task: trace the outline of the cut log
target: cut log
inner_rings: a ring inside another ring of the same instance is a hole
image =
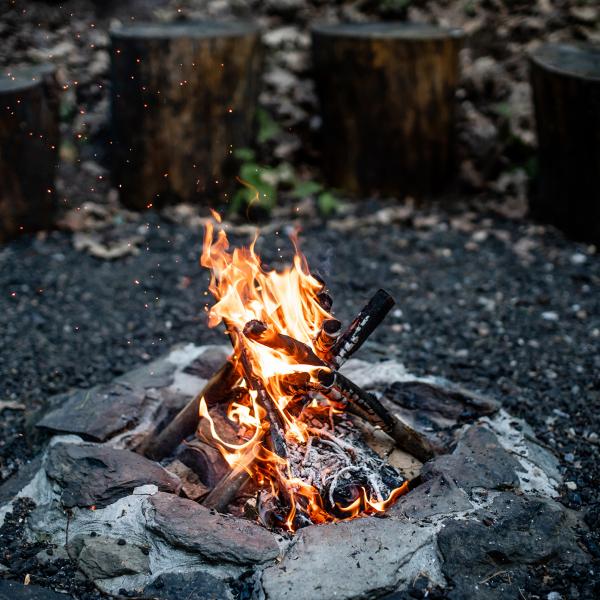
[[[463,36],[461,30],[422,25],[397,23],[357,23],[318,26],[313,29],[313,64],[323,120],[322,133],[323,171],[332,186],[362,196],[373,193],[398,197],[405,194],[426,195],[443,190],[452,171],[453,159],[455,92],[459,78],[458,55]]]
[[[203,484],[209,488],[213,488],[229,473],[230,469],[228,464],[219,450],[211,445],[205,443],[195,439],[179,446],[176,452],[176,458],[182,463],[196,473]]]
[[[0,198],[0,243],[23,232],[38,230],[49,226],[52,222],[57,204],[54,187],[58,153],[59,132],[58,89],[54,75],[54,68],[50,65],[39,65],[34,67],[4,68],[0,76]]]
[[[188,403],[164,429],[144,442],[143,446],[140,450],[148,457],[157,460],[161,460],[171,454],[183,440],[195,432],[199,421],[199,406],[200,400],[203,396],[208,406],[227,400],[239,377],[232,362],[228,359],[207,383],[203,390]]]
[[[113,179],[125,205],[136,210],[177,201],[215,201],[224,197],[235,182],[231,151],[250,145],[253,138],[253,124],[256,108],[261,67],[260,36],[257,26],[243,23],[172,23],[168,24],[139,24],[112,30],[112,65]]]
[[[539,153],[539,186],[531,201],[532,214],[539,219],[556,225],[566,233],[583,241],[600,242],[600,48],[582,44],[545,44],[530,54],[531,78],[536,116]]]

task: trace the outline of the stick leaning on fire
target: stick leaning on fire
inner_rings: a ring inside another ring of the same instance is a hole
[[[222,402],[242,377],[257,394],[257,401],[267,413],[269,426],[256,433],[257,442],[267,435],[266,444],[270,451],[285,460],[286,445],[283,425],[274,402],[253,372],[251,362],[245,349],[245,339],[251,340],[282,352],[294,358],[298,363],[319,367],[315,374],[319,384],[311,383],[308,374],[300,372],[292,384],[308,393],[318,393],[342,406],[350,413],[381,429],[395,441],[397,447],[424,461],[434,456],[434,448],[421,436],[417,436],[414,430],[385,408],[373,394],[365,392],[338,370],[363,344],[395,304],[393,298],[383,290],[378,291],[342,334],[340,321],[332,318],[324,321],[315,342],[317,354],[303,342],[271,330],[264,323],[255,320],[248,322],[242,332],[226,322],[227,332],[234,348],[234,353],[205,385],[204,389],[183,408],[167,426],[146,445],[146,453],[151,459],[160,460],[171,454],[181,441],[196,431],[200,419],[199,407],[202,397],[208,407]],[[249,479],[249,468],[255,457],[255,443],[245,451],[232,469],[213,489],[202,502],[205,506],[223,511]],[[322,306],[329,311],[333,301],[324,287],[317,297]]]

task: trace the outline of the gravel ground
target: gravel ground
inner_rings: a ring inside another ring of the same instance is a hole
[[[334,308],[342,319],[349,319],[379,286],[387,288],[397,299],[397,308],[359,354],[372,360],[396,355],[415,373],[434,373],[495,396],[514,414],[526,418],[544,442],[556,450],[565,468],[564,504],[584,512],[594,533],[582,541],[598,560],[600,403],[600,260],[594,248],[568,241],[552,229],[479,211],[457,212],[439,208],[429,213],[408,211],[399,222],[368,224],[375,207],[364,205],[362,216],[343,221],[305,223],[300,241],[311,265],[326,277],[335,298]],[[155,214],[137,228],[144,239],[139,254],[110,262],[74,250],[71,234],[57,232],[19,239],[0,249],[0,400],[25,404],[25,410],[4,409],[0,421],[0,480],[8,477],[38,449],[39,438],[27,434],[29,423],[48,396],[73,387],[90,387],[156,357],[178,341],[212,342],[224,339],[222,332],[206,329],[203,311],[208,277],[198,265],[202,232],[170,222]],[[257,246],[266,261],[273,266],[290,256],[290,245],[284,233],[267,235]],[[563,579],[568,598],[589,597],[590,580],[597,581],[598,564],[595,573],[544,575]]]

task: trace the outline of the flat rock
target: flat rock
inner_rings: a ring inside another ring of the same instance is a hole
[[[380,400],[386,408],[408,425],[420,436],[428,440],[434,448],[438,448],[438,454],[444,454],[454,446],[459,428],[463,425],[473,422],[482,417],[493,415],[499,410],[499,405],[495,400],[469,391],[440,378],[424,380],[415,379],[397,381],[386,387]]]
[[[463,434],[452,454],[437,457],[423,466],[422,473],[425,480],[443,474],[448,481],[454,481],[459,487],[468,492],[475,488],[484,488],[490,490],[496,490],[515,489],[519,487],[519,478],[516,471],[522,470],[520,463],[508,452],[501,446],[495,434],[485,426],[470,426]]]
[[[393,382],[384,392],[384,396],[399,406],[416,413],[416,421],[423,421],[424,425],[434,425],[439,427],[450,426],[472,422],[480,417],[490,415],[498,411],[500,407],[496,401],[440,379],[435,383],[418,380]]]
[[[42,454],[40,454],[24,465],[11,477],[0,485],[0,506],[10,502],[25,486],[31,482],[36,475],[42,465]]]
[[[144,588],[143,597],[162,600],[225,600],[231,598],[231,593],[223,582],[207,573],[201,571],[184,573],[168,573],[159,575],[153,582]]]
[[[275,559],[279,553],[279,548],[274,535],[262,527],[248,520],[226,516],[210,510],[190,500],[163,493],[158,493],[148,499],[148,507],[145,512],[148,528],[175,546],[198,552],[208,560],[215,562],[220,561],[242,564],[259,564]]]
[[[130,543],[123,539],[95,536],[79,536],[70,542],[70,547],[75,549],[79,568],[92,580],[105,579],[125,575],[129,575],[150,572],[150,562],[148,551],[138,545]]]
[[[434,529],[396,520],[369,517],[341,523],[306,527],[298,533],[295,541],[280,564],[266,569],[262,577],[262,586],[268,600],[346,600],[375,597],[394,590],[401,583],[412,579],[420,572],[429,574],[431,579],[436,580],[437,569],[434,546]]]
[[[72,600],[73,596],[56,592],[36,585],[24,585],[18,582],[0,579],[0,600]]]
[[[62,487],[61,502],[66,508],[95,506],[102,508],[130,494],[137,487],[154,483],[160,490],[178,494],[181,486],[180,480],[156,463],[128,450],[116,449],[110,447],[87,444],[79,444],[57,443],[49,448],[45,468],[47,476]]]
[[[37,423],[37,427],[56,433],[69,433],[78,435],[87,441],[102,442],[128,428],[135,427],[139,417],[143,412],[147,392],[142,388],[119,383],[114,383],[106,386],[100,386],[85,390],[78,390],[51,401],[60,405],[48,413]]]
[[[473,507],[466,493],[455,484],[453,480],[445,475],[441,474],[429,479],[406,495],[401,497],[387,512],[390,516],[400,515],[407,518],[417,520],[437,515],[451,514],[472,509]]]
[[[574,529],[575,523],[574,517],[559,504],[551,500],[501,493],[493,502],[489,509],[483,509],[473,515],[473,520],[450,520],[439,533],[438,544],[443,560],[442,570],[453,586],[449,594],[450,598],[514,599],[520,597],[519,588],[523,589],[527,576],[527,565],[540,564],[554,560],[568,566],[589,560],[583,551],[578,548]]]

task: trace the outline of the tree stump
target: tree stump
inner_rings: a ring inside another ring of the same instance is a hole
[[[600,241],[600,48],[582,44],[545,44],[530,54],[531,77],[536,117],[539,151],[539,185],[531,203],[532,214],[540,219],[554,224],[573,237],[586,241]]]
[[[206,199],[213,203],[230,189],[234,180],[232,153],[235,149],[248,146],[252,142],[261,66],[260,36],[257,26],[241,23],[173,23],[169,24],[140,24],[112,30],[112,69],[113,179],[125,206],[138,209],[180,201],[200,201]]]
[[[35,67],[5,68],[0,76],[0,243],[21,233],[48,227],[52,222],[56,207],[55,184],[55,175],[58,157],[59,130],[58,89],[54,75],[54,68],[50,65],[40,65]]]
[[[455,91],[459,77],[458,54],[463,38],[461,30],[422,25],[395,23],[362,23],[318,26],[313,29],[313,63],[323,119],[322,130],[323,169],[331,185],[357,195],[376,194],[398,196],[409,193],[419,196],[440,192],[448,181],[453,165]]]

